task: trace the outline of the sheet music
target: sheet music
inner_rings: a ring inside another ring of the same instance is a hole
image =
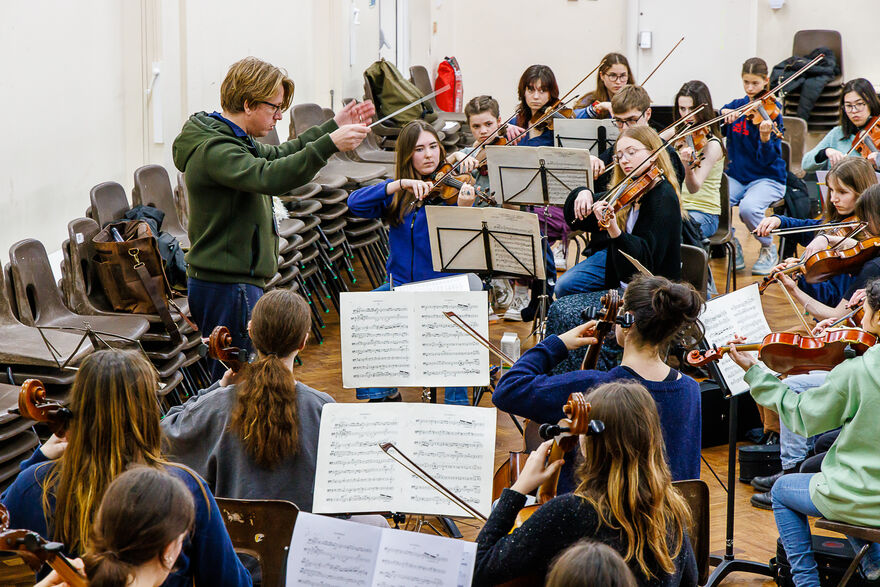
[[[421,291],[445,292],[452,291],[464,292],[471,291],[468,276],[467,274],[459,274],[448,277],[409,283],[394,287],[394,291],[406,291],[410,292]]]
[[[757,283],[712,299],[707,302],[700,318],[705,328],[705,338],[710,345],[725,346],[737,334],[747,337],[747,342],[761,342],[771,331],[764,315]],[[719,362],[719,369],[731,393],[738,394],[749,391],[749,386],[744,380],[744,371],[726,354]]]
[[[604,130],[606,148],[613,145],[620,132],[610,119],[556,119],[554,123],[554,146],[560,147],[588,149],[593,157],[600,155],[602,150],[599,146],[600,129]]]
[[[433,535],[365,525],[354,522],[300,511],[293,532],[288,557],[286,586],[309,586],[318,585],[334,587],[369,586],[380,587],[405,585],[439,587],[470,586],[477,544]]]
[[[493,271],[498,274],[545,277],[546,273],[541,252],[540,218],[535,213],[491,207],[481,208],[465,208],[446,206],[426,207],[427,218],[433,265],[435,271],[488,271],[485,242],[481,232],[484,222],[491,233],[489,237],[489,254]]]
[[[389,511],[452,516],[471,516],[467,511],[445,498],[381,450],[379,443],[391,442],[438,481],[484,515],[490,513],[495,439],[495,409],[418,403],[406,404],[331,404],[324,405],[319,437],[313,511],[317,513],[353,513]]]
[[[470,292],[342,292],[340,317],[343,387],[483,386],[488,384],[489,358],[487,350],[443,315],[443,311],[453,311],[484,336],[488,337],[488,293],[484,291]]]
[[[544,205],[543,189],[539,171],[541,160],[547,172],[547,191],[550,205],[563,206],[570,192],[577,187],[592,186],[592,175],[589,150],[573,148],[543,147],[518,147],[514,149],[504,146],[486,146],[486,152],[491,191],[505,203]]]

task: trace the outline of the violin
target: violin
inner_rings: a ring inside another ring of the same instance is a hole
[[[52,433],[60,437],[64,436],[73,414],[70,410],[60,402],[46,398],[46,389],[42,382],[37,379],[27,379],[22,384],[18,399],[18,407],[10,409],[9,412],[18,414],[24,418],[47,424]]]
[[[591,320],[596,320],[595,335],[598,340],[597,344],[589,345],[581,366],[582,370],[596,368],[603,340],[607,337],[616,322],[622,303],[618,291],[614,288],[601,297],[602,308],[589,307],[582,312],[582,318],[585,322]]]
[[[203,344],[207,345],[207,356],[221,362],[234,372],[239,372],[244,365],[248,363],[248,356],[246,350],[233,346],[231,334],[227,327],[222,325],[214,328],[208,339],[202,339]]]
[[[880,238],[872,237],[859,242],[851,248],[836,250],[828,249],[815,253],[802,262],[766,276],[758,287],[762,293],[781,274],[797,275],[802,273],[807,283],[815,283],[823,281],[834,275],[842,273],[857,273],[865,263],[876,257],[880,252]]]
[[[529,121],[529,125],[534,129],[542,132],[546,130],[553,131],[553,118],[567,118],[569,119],[574,117],[574,109],[567,107],[560,108],[554,112],[542,122],[541,118],[545,116],[548,111],[555,109],[561,105],[561,101],[557,100],[547,104],[536,112]]]
[[[9,515],[7,509],[0,504],[0,551],[16,553],[36,573],[47,563],[61,578],[69,587],[87,587],[87,580],[62,553],[64,545],[56,542],[49,542],[35,532],[29,530],[9,528]]]
[[[707,143],[711,128],[707,127],[699,128],[676,142],[675,148],[680,151],[683,147],[689,147],[694,154],[694,160],[688,165],[691,170],[698,168],[705,157],[702,152]]]
[[[765,119],[773,122],[772,128],[771,132],[776,136],[782,140],[783,135],[779,130],[775,122],[781,114],[778,104],[774,95],[767,93],[764,97],[757,100],[760,104],[749,111],[744,116],[756,126],[759,126]]]
[[[801,374],[814,370],[828,371],[849,358],[861,355],[878,341],[876,336],[859,328],[826,329],[820,336],[809,337],[790,332],[782,332],[767,334],[761,343],[736,344],[737,351],[758,351],[760,360],[771,370],[787,375]],[[729,352],[731,346],[723,346],[703,351],[694,350],[687,354],[687,363],[698,367],[719,359]]]
[[[598,218],[598,223],[601,228],[607,229],[617,212],[629,205],[634,204],[646,193],[662,181],[666,177],[656,162],[637,179],[619,188],[611,197],[607,199],[610,205],[606,210],[602,218]]]
[[[855,149],[862,157],[867,158],[873,152],[880,150],[877,145],[880,145],[880,123],[880,115],[872,118],[863,130],[857,132],[853,140],[853,146],[851,150]]]

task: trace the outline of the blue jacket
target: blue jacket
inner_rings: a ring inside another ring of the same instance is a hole
[[[447,276],[454,274],[434,271],[431,254],[425,208],[423,206],[404,216],[403,222],[397,226],[389,225],[389,240],[390,250],[386,265],[386,272],[392,276],[395,285]],[[352,215],[364,218],[382,218],[390,205],[394,196],[386,194],[386,187],[392,180],[355,190],[349,195],[348,205]]]
[[[774,215],[781,220],[780,229],[797,228],[815,226],[825,222],[821,219],[802,219],[790,217],[782,215]],[[815,237],[819,231],[803,232],[784,236],[787,239],[791,239],[798,244],[802,246],[807,246]]]
[[[729,163],[726,174],[744,185],[760,179],[769,179],[785,185],[787,177],[786,163],[782,157],[781,140],[772,133],[769,142],[761,142],[758,127],[744,117],[740,117],[732,124],[722,126],[722,132],[727,138],[726,144]],[[744,97],[725,104],[721,109],[735,109],[749,102],[748,98]],[[784,132],[782,118],[777,116],[776,124],[780,132]]]
[[[168,576],[163,585],[167,587],[191,587],[194,582],[198,585],[237,587],[252,586],[251,577],[236,555],[224,524],[223,517],[206,483],[191,470],[173,464],[167,467],[167,472],[179,478],[192,493],[196,511],[194,531],[186,541],[177,563],[177,569]],[[49,539],[49,525],[42,508],[42,482],[53,466],[38,448],[32,456],[21,464],[21,471],[13,483],[2,496],[2,503],[9,510],[11,528],[22,528],[31,530]],[[54,494],[49,494],[49,507],[54,511],[55,501]]]
[[[647,389],[657,404],[667,457],[673,480],[698,479],[700,475],[701,427],[701,400],[699,386],[695,380],[684,374],[675,381],[650,381],[635,376],[624,367],[616,367],[608,371],[586,370],[550,375],[552,369],[567,357],[568,350],[558,336],[549,337],[525,353],[501,379],[492,395],[492,401],[499,409],[543,423],[556,422],[565,417],[562,408],[571,393],[587,391],[603,383],[619,380],[635,380]],[[562,475],[566,475],[571,459],[566,459]]]

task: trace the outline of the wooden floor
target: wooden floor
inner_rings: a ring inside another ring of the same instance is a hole
[[[301,355],[305,365],[297,370],[297,378],[306,384],[330,394],[339,402],[355,401],[355,391],[341,388],[340,346],[338,318],[332,312],[326,315],[325,341],[321,344],[310,344]],[[736,557],[766,563],[775,553],[777,533],[771,512],[753,508],[748,501],[753,492],[750,486],[738,482],[736,488],[734,552]],[[711,505],[711,552],[723,556],[725,543],[726,494],[704,462],[701,477],[710,487]],[[763,298],[765,314],[773,331],[794,328],[800,323],[789,305],[775,288],[770,288]],[[521,438],[507,414],[499,411],[496,447],[496,466],[505,459],[509,450],[521,450]],[[737,274],[737,286],[742,287],[760,279],[749,274],[758,253],[757,241],[743,236],[748,233],[736,218],[736,224],[745,252],[747,269]],[[531,347],[537,341],[528,338],[531,324],[502,321],[490,326],[490,338],[498,345],[503,332],[511,331],[519,333],[525,347]],[[704,449],[703,455],[710,466],[726,484],[727,474],[727,446]],[[753,585],[773,585],[773,582],[754,575],[734,574],[724,584]],[[711,265],[716,283],[724,284],[726,259],[713,259]],[[459,526],[466,539],[473,540],[481,527],[465,519]],[[404,401],[420,401],[421,389],[405,389],[403,393]],[[367,279],[358,279],[357,288],[370,289]],[[484,395],[480,406],[492,406],[490,398]]]

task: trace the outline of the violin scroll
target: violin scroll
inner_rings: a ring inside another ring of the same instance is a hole
[[[696,367],[701,367],[706,365],[711,362],[719,360],[723,357],[725,353],[717,348],[715,348],[702,351],[694,349],[688,353],[686,359],[689,365]]]
[[[18,408],[9,410],[25,418],[40,422],[47,423],[52,433],[58,436],[63,436],[73,415],[71,411],[61,403],[47,398],[45,388],[42,382],[37,379],[27,379],[22,384],[18,399]]]

